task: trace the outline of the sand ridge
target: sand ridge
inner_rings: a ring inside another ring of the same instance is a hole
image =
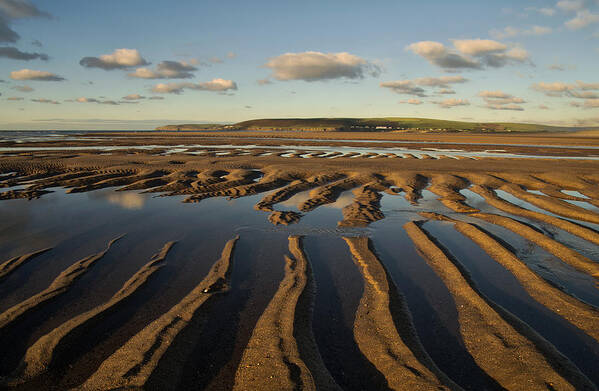
[[[405,302],[398,297],[399,301],[398,308],[391,308],[391,289],[386,271],[380,262],[370,249],[369,239],[365,237],[344,237],[356,264],[364,278],[364,292],[355,316],[354,325],[354,336],[359,347],[365,356],[384,376],[390,388],[394,390],[410,389],[415,390],[460,390],[461,388],[451,381],[435,365],[422,347],[413,329]],[[397,331],[391,312],[393,310],[403,314],[402,329]]]
[[[456,230],[473,241],[496,261],[512,273],[530,296],[543,305],[558,315],[564,318],[594,339],[599,342],[599,309],[583,302],[549,283],[539,276],[527,266],[525,262],[519,259],[501,244],[475,225],[450,218],[444,215],[433,213],[421,213],[425,218],[451,222]]]
[[[143,387],[171,343],[177,335],[188,323],[201,306],[214,295],[221,294],[227,291],[231,272],[233,252],[236,243],[239,237],[227,241],[220,259],[216,261],[204,279],[174,307],[144,328],[102,363],[95,373],[76,389],[81,390],[100,390],[119,389],[125,387]]]
[[[522,322],[517,322],[515,317],[503,310],[498,313],[499,305],[490,306],[489,301],[473,288],[468,280],[446,255],[415,222],[407,222],[404,228],[425,260],[441,278],[454,298],[459,318],[460,333],[467,349],[480,367],[503,387],[509,390],[549,390],[553,389],[566,390],[591,390],[595,388],[590,382],[573,364]],[[509,324],[503,317],[511,318]],[[518,327],[512,325],[516,320]]]
[[[30,260],[38,256],[51,250],[53,248],[49,247],[49,248],[42,249],[19,256],[14,257],[0,264],[0,281],[5,278],[18,268]]]
[[[41,305],[51,299],[67,291],[70,286],[82,275],[107,253],[111,246],[117,241],[121,239],[124,235],[122,235],[110,241],[104,250],[96,254],[88,256],[74,263],[58,275],[53,281],[50,286],[37,294],[17,304],[0,314],[0,331],[29,311]]]
[[[575,268],[589,274],[599,280],[599,264],[591,260],[568,247],[556,241],[533,229],[528,226],[508,217],[493,214],[481,213],[475,213],[470,216],[502,226],[514,232],[540,246]]]
[[[18,369],[7,383],[11,385],[22,383],[48,370],[51,363],[55,358],[55,351],[58,345],[64,340],[68,338],[70,334],[79,329],[84,327],[96,318],[100,318],[104,312],[115,306],[136,292],[150,277],[164,265],[164,261],[175,242],[167,242],[159,252],[154,255],[150,261],[141,268],[129,279],[124,284],[121,289],[117,292],[106,302],[94,308],[71,319],[44,335],[29,347]]]
[[[289,236],[289,247],[292,257],[285,256],[285,274],[276,293],[258,321],[243,354],[235,376],[234,390],[264,389],[293,390],[341,390],[327,371],[316,349],[310,357],[302,357],[298,348],[296,338],[299,331],[304,333],[303,338],[313,340],[310,330],[296,329],[298,301],[308,286],[311,275],[308,259],[301,248],[301,237]]]

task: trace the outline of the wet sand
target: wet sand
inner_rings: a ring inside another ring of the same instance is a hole
[[[114,134],[112,140],[69,141],[62,146],[228,144],[228,149],[197,148],[198,153],[145,149],[51,151],[54,142],[30,143],[50,150],[0,152],[0,209],[7,217],[0,224],[0,341],[8,347],[0,365],[0,388],[5,389],[235,389],[423,389],[596,390],[599,378],[591,363],[599,358],[599,250],[599,214],[591,208],[599,202],[599,161],[590,159],[599,154],[597,137],[554,135],[479,135],[469,145],[462,134],[276,134],[233,132],[229,134]],[[547,332],[518,318],[519,309],[484,293],[500,276],[485,273],[499,267],[540,309],[539,318],[548,316],[564,330],[577,330],[564,337],[572,346],[562,350]],[[444,230],[427,230],[425,221],[442,221],[488,255],[477,268],[444,247]],[[317,145],[367,147],[366,136],[386,148],[416,145],[423,152],[401,156],[384,152],[325,153],[309,149]],[[427,154],[426,148],[450,148],[473,152],[499,148],[511,154],[535,154],[535,158],[468,157]],[[444,298],[444,305],[432,302],[423,307],[416,291]],[[270,148],[291,143],[289,138],[303,149],[290,153]],[[421,285],[415,270],[427,271],[429,285]],[[391,238],[399,229],[405,238],[394,243]],[[384,258],[376,251],[385,242]],[[242,149],[248,142],[260,148]]]

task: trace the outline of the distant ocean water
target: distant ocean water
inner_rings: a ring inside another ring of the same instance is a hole
[[[42,131],[0,131],[0,143],[5,142],[14,142],[18,143],[33,142],[40,142],[58,140],[78,140],[79,136],[97,133],[105,133],[111,131],[101,130],[103,131],[83,130],[80,131],[76,130],[63,131],[55,130],[44,130]],[[86,140],[92,141],[93,139],[87,137]],[[139,131],[130,131],[133,132],[141,132]],[[128,132],[126,131],[118,131],[121,132]]]

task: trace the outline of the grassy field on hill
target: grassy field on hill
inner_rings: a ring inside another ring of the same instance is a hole
[[[300,118],[278,119],[257,119],[245,121],[230,125],[206,124],[195,124],[169,125],[157,128],[157,130],[177,131],[206,130],[254,130],[287,131],[376,131],[380,132],[397,131],[458,132],[559,132],[592,129],[588,128],[560,127],[536,124],[518,123],[490,122],[491,123],[452,121],[435,119],[417,118],[387,117],[383,118]]]

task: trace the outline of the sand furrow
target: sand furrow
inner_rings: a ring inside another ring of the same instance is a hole
[[[188,203],[194,202],[198,202],[204,199],[220,196],[225,191],[229,189],[243,186],[248,185],[254,182],[254,179],[250,178],[246,178],[248,179],[243,179],[227,181],[212,185],[202,186],[197,189],[194,194],[182,201]],[[218,190],[208,190],[208,189],[218,188]]]
[[[531,297],[552,311],[580,329],[599,342],[599,310],[565,293],[539,276],[523,262],[501,244],[473,224],[457,221],[442,215],[426,213],[424,217],[453,222],[455,229],[470,239],[483,249],[493,259],[512,273]]]
[[[353,203],[342,208],[343,220],[337,223],[339,226],[358,227],[363,227],[368,225],[373,222],[384,219],[384,215],[380,208],[380,202],[381,196],[379,192],[387,188],[378,183],[370,183],[359,188],[353,191],[355,197]]]
[[[344,239],[348,245],[355,261],[364,279],[364,291],[355,316],[354,325],[354,336],[359,348],[364,355],[381,373],[387,381],[390,388],[396,390],[437,390],[462,389],[450,380],[437,368],[423,348],[416,334],[406,305],[398,295],[398,308],[391,308],[391,298],[392,292],[386,272],[381,263],[369,248],[369,239],[365,237],[345,238]],[[397,331],[391,311],[399,312],[402,319],[401,329]]]
[[[567,218],[599,224],[599,215],[591,211],[555,198],[540,195],[532,194],[512,184],[506,184],[500,188],[518,198],[528,202],[538,207]]]
[[[162,175],[162,179],[167,182],[166,184],[148,189],[143,192],[145,193],[176,193],[187,190],[191,188],[191,184],[197,177],[198,172],[195,170],[182,170],[180,171],[169,172],[165,171]]]
[[[427,189],[440,197],[441,203],[450,209],[460,213],[468,213],[477,212],[479,211],[465,204],[466,197],[462,195],[459,191],[468,187],[469,186],[469,182],[463,178],[447,174],[438,174],[433,176],[431,186]]]
[[[185,194],[187,194],[187,191],[192,192],[200,191],[198,190],[203,186],[210,185],[216,183],[223,182],[227,180],[225,176],[230,174],[226,171],[220,170],[204,170],[196,175],[196,179],[190,182],[190,188],[185,190]]]
[[[289,183],[289,178],[270,177],[272,176],[267,177],[265,176],[262,180],[256,183],[230,188],[223,191],[216,193],[220,196],[227,196],[233,198],[237,198],[241,197],[255,194],[279,188]]]
[[[25,182],[37,180],[42,180],[53,176],[56,173],[51,169],[49,170],[42,170],[41,172],[37,172],[27,175],[20,175],[18,174],[0,182],[0,187],[8,187],[17,185]]]
[[[77,278],[84,274],[92,265],[106,254],[114,242],[115,242],[124,236],[120,236],[110,241],[106,248],[102,251],[96,254],[88,256],[76,262],[59,274],[50,285],[50,286],[41,292],[23,301],[8,309],[0,315],[0,331],[27,312],[39,306],[45,302],[65,292]]]
[[[134,170],[118,170],[114,172],[103,172],[93,175],[78,177],[60,182],[59,185],[65,187],[72,187],[74,188],[88,185],[109,179],[122,177],[126,177],[136,173]]]
[[[191,196],[184,200],[184,202],[197,202],[203,199],[218,197],[224,197],[237,198],[252,195],[277,188],[282,186],[288,183],[288,180],[278,178],[273,179],[264,179],[257,183],[247,183],[229,187],[225,189],[216,191],[202,193]]]
[[[196,185],[192,184],[196,193],[200,193],[220,191],[229,188],[253,183],[260,175],[256,171],[241,169],[233,170],[225,176],[217,178],[214,178],[216,182],[209,180],[207,184],[201,182]]]
[[[155,178],[167,174],[163,171],[158,170],[140,174],[130,175],[107,179],[92,183],[87,184],[69,189],[68,193],[73,193],[90,191],[109,187],[118,186],[123,186],[132,184],[142,180]]]
[[[298,301],[307,288],[311,274],[308,261],[301,248],[300,237],[293,236],[289,238],[289,248],[294,258],[285,256],[285,275],[277,291],[257,323],[246,347],[236,373],[234,390],[340,390],[326,369],[317,350],[310,328],[296,329]],[[303,339],[312,346],[312,354],[308,357],[301,357],[296,338],[297,334],[303,334]]]
[[[296,223],[300,221],[302,214],[292,211],[274,211],[268,216],[268,220],[274,225],[287,225]]]
[[[594,390],[594,386],[572,363],[529,327],[504,309],[483,296],[460,270],[415,222],[410,222],[403,226],[427,263],[444,282],[455,302],[458,314],[460,333],[467,349],[481,369],[496,380],[503,388],[510,390]]]
[[[0,281],[7,276],[19,267],[31,259],[48,251],[53,248],[46,248],[44,249],[33,252],[20,256],[14,257],[5,262],[0,265]]]
[[[428,178],[416,173],[410,172],[392,172],[386,176],[386,179],[399,188],[405,193],[405,197],[409,202],[414,203],[420,199],[422,190],[425,189],[429,182]]]
[[[272,205],[282,202],[287,200],[297,193],[311,189],[339,179],[344,178],[344,174],[325,174],[323,175],[318,175],[310,177],[306,179],[302,179],[291,182],[290,184],[264,197],[260,202],[256,204],[255,209],[267,211],[272,211]]]
[[[159,252],[152,257],[151,261],[138,270],[132,277],[125,282],[121,289],[106,302],[94,308],[71,319],[44,335],[28,348],[21,364],[8,383],[13,384],[21,383],[33,378],[48,370],[51,363],[55,358],[55,352],[57,347],[65,340],[76,331],[81,329],[94,320],[102,317],[105,312],[114,307],[137,291],[142,286],[143,286],[150,276],[164,265],[163,262],[175,242],[167,242]]]
[[[25,189],[23,190],[11,190],[0,193],[0,200],[24,199],[28,199],[30,200],[39,198],[45,194],[50,193],[50,191],[42,190],[35,190]]]
[[[126,388],[143,387],[174,339],[187,325],[201,306],[210,298],[217,294],[226,292],[229,288],[229,281],[233,264],[232,260],[233,252],[238,237],[228,241],[224,248],[220,259],[216,261],[207,275],[200,283],[177,304],[130,339],[102,363],[95,373],[76,389],[83,390],[106,390]]]
[[[29,188],[34,189],[38,189],[50,187],[61,186],[63,182],[69,180],[97,174],[97,173],[93,171],[83,170],[84,171],[68,172],[55,175],[41,179],[36,180],[32,182]]]
[[[491,190],[478,185],[473,185],[470,189],[474,192],[483,197],[488,204],[498,209],[511,214],[520,216],[544,222],[566,231],[581,238],[596,244],[599,245],[599,233],[587,228],[569,221],[541,213],[528,210],[517,206],[507,201],[501,199]]]
[[[151,178],[142,179],[134,182],[116,190],[119,191],[140,190],[144,190],[149,189],[154,187],[166,185],[168,182],[167,180],[161,177],[149,177]]]
[[[349,190],[368,182],[365,178],[357,177],[349,177],[315,189],[310,192],[310,198],[304,202],[299,207],[300,210],[306,212],[311,211],[319,206],[335,202],[335,201],[343,191]]]
[[[508,229],[543,248],[557,257],[566,263],[581,271],[589,274],[596,278],[599,278],[599,263],[593,261],[564,245],[556,241],[533,229],[528,226],[508,217],[493,214],[481,213],[475,213],[470,216],[504,227]]]

